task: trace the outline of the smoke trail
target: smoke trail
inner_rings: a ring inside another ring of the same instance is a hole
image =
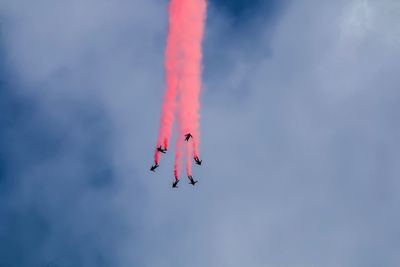
[[[192,151],[192,147],[188,142],[186,145],[186,154],[185,152],[186,160],[186,170],[187,176],[191,176],[191,168],[192,160],[191,162]]]
[[[181,92],[181,107],[180,112],[183,112],[182,130],[193,134],[194,151],[198,152],[199,136],[199,98],[201,86],[201,61],[202,55],[201,50],[201,46],[204,29],[205,14],[206,8],[206,4],[205,0],[195,0],[193,1],[183,1],[183,8],[184,12],[182,28],[183,31],[181,43],[184,60],[181,79],[182,87],[180,88]]]
[[[191,133],[193,137],[193,149],[188,146],[186,155],[187,159],[187,172],[189,176],[191,172],[191,159],[193,150],[194,157],[198,157],[199,131],[199,98],[201,86],[201,45],[204,29],[204,25],[206,6],[205,0],[196,0],[194,1],[183,1],[182,29],[181,47],[182,47],[183,64],[180,79],[180,83],[179,94],[180,92],[179,110],[180,114],[179,119],[180,130],[181,134]]]
[[[164,98],[161,116],[159,133],[156,147],[164,146],[165,149],[168,149],[174,118],[176,96],[177,92],[179,69],[179,48],[180,24],[182,23],[181,16],[181,6],[179,5],[179,1],[174,0],[170,2],[169,11],[169,27],[167,40],[165,64],[166,76],[166,90]],[[160,153],[156,148],[154,159],[155,163],[159,163]]]
[[[175,155],[174,172],[174,177],[178,180],[180,179],[181,167],[182,153],[183,141],[183,140],[184,139],[178,137],[181,137],[179,134],[175,145],[175,149],[176,151]]]
[[[178,180],[180,176],[182,155],[184,147],[183,144],[183,137],[189,133],[192,135],[191,144],[186,144],[186,171],[189,176],[191,172],[191,161],[192,157],[198,157],[198,146],[200,142],[199,125],[199,99],[201,87],[201,61],[202,57],[201,46],[204,30],[204,26],[206,11],[206,0],[171,0],[169,7],[169,27],[167,41],[165,65],[166,75],[166,91],[163,104],[160,123],[161,123],[157,141],[157,147],[163,146],[166,150],[169,144],[175,113],[178,115],[178,139],[176,143],[174,174]],[[159,161],[160,153],[156,147],[154,158],[156,165]]]

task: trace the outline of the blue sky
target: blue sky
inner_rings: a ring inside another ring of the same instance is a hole
[[[157,131],[164,84],[163,59],[166,31],[166,1],[154,0],[117,1],[95,0],[49,1],[4,0],[0,7],[0,267],[182,266],[251,266],[316,267],[398,266],[400,185],[398,104],[400,99],[398,70],[400,62],[400,6],[394,1],[353,0],[349,1],[214,1],[209,3],[204,46],[204,86],[201,98],[201,153],[204,167],[194,169],[194,175],[200,182],[193,188],[183,183],[177,192],[171,189],[173,158],[166,157],[155,176],[149,172]]]

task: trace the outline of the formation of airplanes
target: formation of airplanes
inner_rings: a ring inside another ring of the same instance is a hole
[[[160,146],[155,149],[161,153],[166,154],[167,150],[167,148],[162,148],[164,147]],[[189,174],[188,178],[190,182],[188,183],[194,186],[198,181],[195,181],[193,177],[190,175]],[[178,188],[179,178],[177,177],[175,177],[175,179],[173,183],[172,184],[172,188]],[[155,171],[159,166],[158,162],[155,162],[154,165],[151,166],[150,171],[155,172]],[[200,166],[202,165],[202,160],[198,159],[200,158],[196,156],[194,158],[195,163]],[[189,133],[185,135],[185,141],[189,141],[190,138],[193,138],[193,136]]]

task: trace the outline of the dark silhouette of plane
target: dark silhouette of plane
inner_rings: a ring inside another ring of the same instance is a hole
[[[194,157],[194,159],[197,165],[201,165],[202,163],[202,159],[201,161],[198,157]]]
[[[158,147],[157,146],[157,151],[161,152],[161,153],[165,154],[167,150],[166,148],[164,149],[163,150],[162,146]]]
[[[156,172],[155,171],[155,169],[159,167],[159,166],[156,162],[152,167],[151,165],[150,171]]]
[[[185,141],[189,141],[190,138],[192,138],[192,135],[189,133],[185,135]]]
[[[193,177],[190,175],[188,177],[190,181],[190,185],[191,183],[193,186],[199,181],[194,181]]]
[[[175,177],[175,181],[174,183],[173,181],[172,188],[178,188],[177,184],[179,183],[179,179]]]

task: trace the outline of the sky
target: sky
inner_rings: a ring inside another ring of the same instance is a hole
[[[395,0],[209,1],[203,49],[203,87],[201,95],[201,134],[200,153],[204,165],[193,169],[193,176],[200,182],[193,187],[183,181],[178,191],[171,188],[173,157],[165,157],[155,175],[149,172],[159,125],[161,104],[165,82],[163,64],[167,25],[167,0],[58,0],[1,0],[0,5],[0,267],[197,266],[309,267],[400,266],[400,228],[400,166],[399,125],[400,3]]]

